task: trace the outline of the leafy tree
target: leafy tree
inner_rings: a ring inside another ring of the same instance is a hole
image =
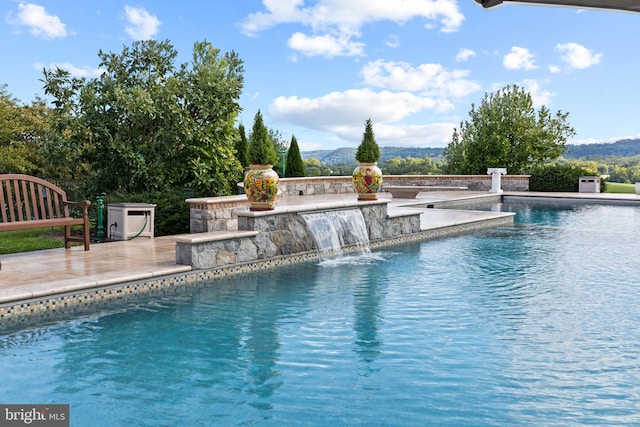
[[[304,161],[304,165],[306,173],[306,176],[312,177],[319,176],[328,176],[332,175],[332,170],[325,164],[321,162],[316,158],[310,158],[305,160]],[[350,168],[353,169],[353,167]]]
[[[236,151],[236,156],[243,167],[248,167],[250,163],[248,153],[248,142],[246,136],[244,125],[240,123],[238,130],[239,138],[237,139],[235,147]]]
[[[365,126],[365,131],[363,137],[363,139],[357,149],[355,157],[358,162],[363,162],[372,163],[377,162],[380,157],[380,151],[379,147],[376,143],[371,120],[367,119]]]
[[[277,156],[273,142],[264,123],[260,110],[259,109],[255,116],[251,134],[249,140],[249,160],[251,164],[274,164]]]
[[[297,141],[293,134],[292,137],[286,158],[285,173],[285,177],[305,177],[305,167],[301,157]]]
[[[268,134],[271,141],[273,145],[274,149],[277,154],[276,159],[273,165],[273,168],[280,173],[280,171],[283,171],[283,157],[280,153],[287,151],[288,147],[287,141],[282,133],[278,130],[274,128],[267,127]]]
[[[44,101],[39,99],[28,105],[23,105],[9,93],[6,85],[0,85],[0,173],[21,173],[35,175],[44,175],[48,174],[44,159],[38,154],[38,146],[47,132],[47,116],[49,111]]]
[[[283,134],[279,130],[269,127],[267,129],[269,137],[276,151],[282,151],[287,150],[287,143],[286,139]]]
[[[337,176],[351,176],[354,170],[358,166],[358,162],[350,162],[348,163],[339,163],[330,165],[330,171],[331,171],[330,175]],[[307,167],[307,175],[309,175],[309,170]]]
[[[568,113],[557,112],[554,117],[544,105],[536,113],[530,94],[520,87],[514,85],[505,87],[495,93],[486,94],[478,109],[472,104],[469,121],[460,122],[460,129],[454,129],[452,140],[444,151],[444,157],[446,164],[446,172],[452,174],[484,174],[489,167],[506,167],[510,174],[519,174],[524,173],[533,166],[541,165],[546,161],[558,158],[566,148],[566,141],[568,137],[575,135],[575,131],[567,122]]]
[[[399,157],[395,157],[384,162],[382,166],[386,173],[390,175],[421,175],[441,173],[440,167],[429,157],[419,158],[408,157],[404,158]]]
[[[242,168],[235,156],[234,147],[237,133],[234,127],[239,109],[238,101],[243,85],[242,62],[234,51],[223,55],[208,42],[195,42],[191,62],[177,66],[173,64],[178,53],[168,41],[147,40],[133,43],[119,54],[99,52],[101,76],[93,79],[77,78],[60,69],[44,70],[45,93],[54,98],[55,132],[47,143],[46,152],[53,163],[71,165],[71,174],[87,173],[90,191],[98,192],[122,189],[132,193],[190,186],[198,194],[230,195],[242,173]]]

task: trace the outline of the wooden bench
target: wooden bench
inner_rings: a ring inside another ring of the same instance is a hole
[[[88,209],[91,203],[87,200],[80,202],[72,202],[67,200],[66,192],[53,184],[37,177],[19,174],[0,174],[0,232],[7,231],[33,229],[64,226],[64,236],[65,248],[70,249],[72,241],[84,243],[84,249],[89,251],[90,235]],[[76,218],[70,215],[69,210],[70,205],[82,208],[83,213],[82,218]],[[71,228],[75,225],[83,225],[83,237],[75,237],[71,235]]]
[[[412,185],[408,186],[384,186],[382,189],[392,194],[393,198],[408,198],[415,199],[419,193],[425,191],[459,191],[468,190],[468,187],[440,186],[415,186]]]

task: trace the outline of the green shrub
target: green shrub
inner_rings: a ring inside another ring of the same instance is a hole
[[[530,171],[529,191],[554,192],[579,192],[579,180],[581,176],[593,176],[594,172],[584,168],[569,164],[557,165],[559,164],[550,164],[541,166],[534,168]],[[601,180],[601,186],[604,187],[604,180]]]

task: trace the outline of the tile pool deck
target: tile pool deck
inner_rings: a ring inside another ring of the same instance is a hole
[[[191,266],[177,265],[175,261],[175,242],[171,236],[151,238],[138,238],[134,240],[92,244],[90,251],[84,251],[81,245],[68,250],[62,248],[0,256],[0,321],[20,313],[15,310],[34,311],[29,301],[51,297],[53,302],[48,303],[66,305],[65,298],[73,305],[74,294],[93,289],[110,294],[110,288],[125,283],[136,283],[137,287],[146,286],[144,282],[170,280],[166,278],[184,275],[192,271]],[[381,198],[389,197],[390,201],[388,208],[391,214],[415,205],[436,204],[435,208],[425,209],[421,217],[421,230],[446,228],[455,225],[495,219],[499,213],[437,208],[441,204],[479,201],[496,195],[488,192],[456,191],[434,192],[422,192],[416,199],[392,199],[387,193],[382,193]],[[593,203],[631,204],[640,206],[640,196],[631,194],[504,192],[501,196],[535,198],[548,200],[559,199],[570,199],[586,201]],[[305,196],[280,199],[278,206],[330,201],[343,202],[357,197],[353,194],[323,196]],[[61,300],[53,301],[54,296],[65,296]],[[23,302],[21,309],[15,307]],[[138,291],[136,287],[131,293]],[[97,292],[94,296],[101,297]]]

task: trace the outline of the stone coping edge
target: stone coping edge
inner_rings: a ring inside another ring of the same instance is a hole
[[[176,243],[187,244],[194,244],[217,241],[256,236],[261,233],[258,231],[211,231],[213,232],[194,233],[183,235],[179,235],[172,238]]]

